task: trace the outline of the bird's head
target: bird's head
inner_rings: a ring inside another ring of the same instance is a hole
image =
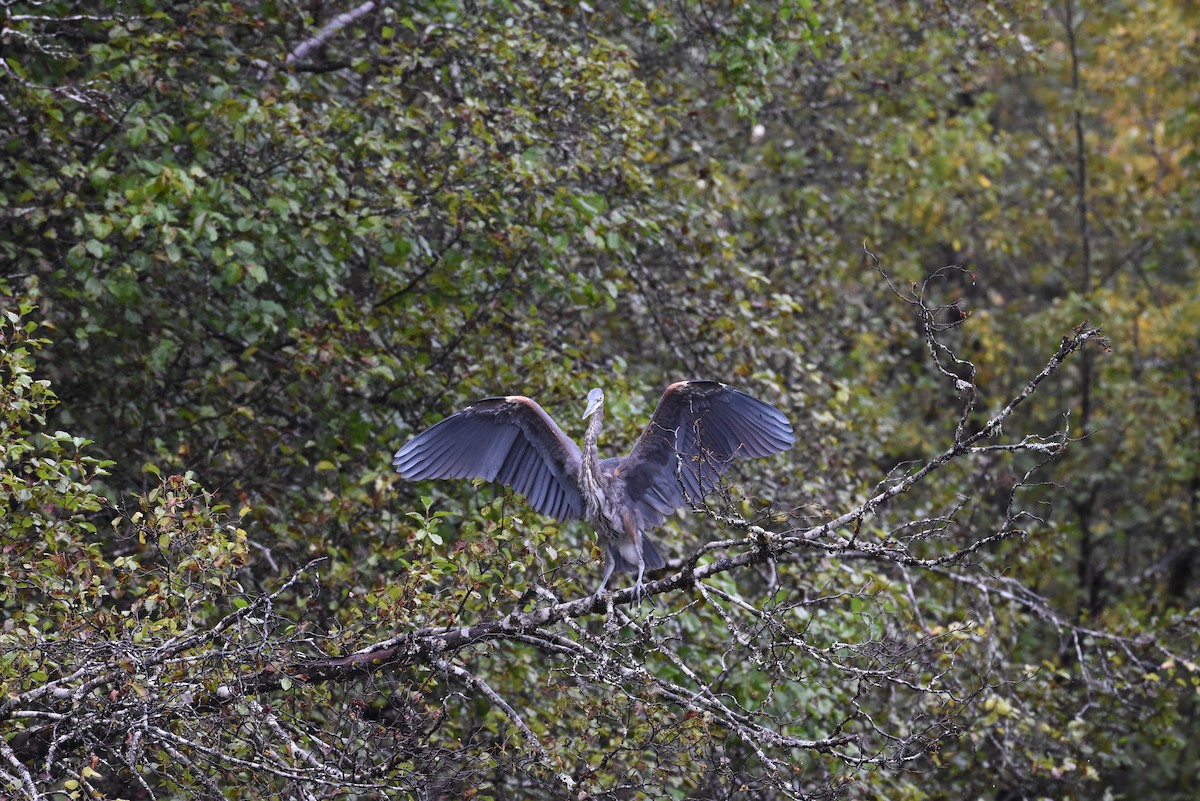
[[[582,416],[583,419],[587,419],[603,406],[604,398],[603,391],[599,388],[594,388],[588,393],[587,404],[585,410]]]

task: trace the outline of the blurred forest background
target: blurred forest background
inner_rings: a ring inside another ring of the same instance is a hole
[[[897,0],[893,2],[361,2],[357,0],[26,2],[0,1],[0,611],[0,795],[19,798],[1147,798],[1191,800],[1200,792],[1200,177],[1200,7],[1189,0]],[[408,485],[389,472],[389,455],[414,433],[481,396],[533,395],[576,437],[586,390],[603,385],[610,400],[605,450],[624,453],[670,380],[721,379],[782,408],[797,429],[794,451],[743,467],[706,513],[677,515],[659,535],[675,572],[745,556],[643,605],[571,610],[546,620],[506,617],[583,598],[602,569],[589,528],[544,520],[503,489],[461,481]],[[996,426],[987,424],[1044,369],[1044,381]],[[870,498],[917,476],[885,504]]]

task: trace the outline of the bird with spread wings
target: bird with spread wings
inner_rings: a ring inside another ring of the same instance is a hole
[[[607,555],[605,572],[596,593],[602,593],[613,573],[637,572],[636,595],[641,596],[644,572],[664,567],[665,561],[646,531],[660,525],[675,509],[692,504],[714,488],[734,459],[761,457],[790,449],[796,440],[790,423],[777,408],[725,384],[709,380],[676,381],[665,390],[649,422],[627,456],[600,459],[597,446],[604,411],[604,394],[598,387],[589,393],[583,418],[590,418],[582,450],[537,403],[524,395],[485,398],[442,420],[405,444],[394,456],[393,467],[406,479],[478,478],[503,484],[524,495],[535,510],[565,523],[584,518],[594,527]]]

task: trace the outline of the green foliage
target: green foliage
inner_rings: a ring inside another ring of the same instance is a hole
[[[34,377],[33,353],[47,343],[36,335],[38,325],[28,319],[36,310],[27,304],[5,305],[0,323],[0,501],[6,509],[0,551],[6,581],[0,594],[7,618],[20,625],[5,635],[11,642],[57,628],[63,608],[93,601],[109,592],[97,578],[108,568],[99,548],[87,542],[97,534],[91,519],[105,504],[89,485],[111,465],[85,453],[88,441],[61,431],[46,431],[47,416],[57,401],[48,381]]]
[[[69,796],[336,792],[439,792],[447,797],[780,797],[784,794],[899,797],[1194,795],[1200,475],[1200,342],[1195,11],[1177,3],[822,3],[378,4],[284,2],[8,4],[0,19],[5,44],[0,91],[0,293],[4,308],[0,398],[0,672],[3,781],[24,792],[13,758]],[[1111,348],[1073,355],[981,448],[1068,428],[1076,441],[1054,461],[1040,450],[962,453],[900,496],[818,539],[657,597],[659,606],[609,625],[596,614],[431,651],[397,652],[373,667],[326,664],[394,640],[502,620],[587,593],[600,564],[590,531],[540,518],[515,496],[481,484],[405,485],[390,473],[387,455],[416,431],[476,398],[509,391],[535,395],[571,434],[587,388],[607,388],[611,453],[631,444],[667,381],[703,375],[741,384],[788,411],[801,443],[794,454],[747,466],[735,481],[766,498],[713,498],[716,516],[670,519],[657,539],[684,560],[710,540],[733,538],[697,564],[755,552],[762,544],[729,521],[740,515],[777,532],[806,530],[859,506],[952,444],[964,396],[929,360],[929,342],[898,293],[948,264],[965,266],[923,286],[943,343],[972,365],[977,402],[963,425],[977,431],[1015,395],[1080,320],[1104,326]],[[751,722],[793,738],[860,737],[837,746],[756,748]],[[303,754],[345,753],[366,780],[319,772]],[[203,735],[228,746],[224,761],[197,747]],[[60,742],[57,720],[93,721]],[[692,705],[664,691],[666,684],[692,689]],[[156,734],[133,711],[154,708]]]

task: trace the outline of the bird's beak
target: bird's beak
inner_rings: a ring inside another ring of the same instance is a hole
[[[597,410],[602,402],[601,400],[596,400],[588,403],[583,414],[581,419],[587,419]]]

